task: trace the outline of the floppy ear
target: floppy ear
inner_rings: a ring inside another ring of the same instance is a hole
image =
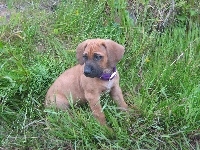
[[[83,42],[78,45],[76,51],[76,56],[79,64],[82,65],[84,64],[83,55],[83,53],[87,45],[87,40]]]
[[[111,40],[105,40],[105,45],[104,45],[107,51],[108,58],[108,62],[110,67],[115,67],[116,65],[120,60],[123,56],[125,50],[123,46]]]

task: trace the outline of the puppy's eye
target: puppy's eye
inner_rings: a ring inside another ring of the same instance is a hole
[[[97,61],[101,60],[103,56],[99,55],[94,55],[94,60]]]
[[[85,61],[88,60],[88,56],[87,55],[83,55],[83,58]]]

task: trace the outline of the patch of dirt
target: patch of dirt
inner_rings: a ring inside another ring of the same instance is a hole
[[[11,13],[10,12],[7,7],[8,6],[2,3],[0,3],[0,26],[2,23],[1,19],[2,20],[6,19],[7,22],[10,18]]]
[[[22,13],[26,11],[27,10],[32,9],[34,8],[35,10],[35,3],[27,1],[27,2],[17,2],[15,3],[14,1],[11,7],[13,8],[11,9],[9,9],[5,2],[0,2],[0,25],[2,25],[4,20],[5,22],[5,19],[7,23],[8,22],[13,13],[17,12],[21,12]],[[58,3],[59,5],[60,0],[44,0],[46,1],[42,1],[36,5],[39,7],[37,9],[41,10],[45,10],[47,13],[51,13],[55,11],[57,8]]]
[[[41,1],[37,4],[38,8],[38,9],[43,10],[44,10],[48,13],[49,12],[54,12],[56,10],[57,6],[58,5],[60,1],[58,0],[51,0],[47,1],[49,0],[43,0],[45,1]],[[30,1],[31,2],[26,2],[15,4],[14,5],[15,9],[18,11],[22,12],[32,7],[33,9],[35,4],[36,3],[34,3]]]

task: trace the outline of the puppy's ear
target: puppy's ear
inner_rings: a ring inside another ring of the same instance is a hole
[[[120,60],[122,58],[125,51],[124,47],[121,45],[111,40],[105,40],[105,44],[104,45],[107,51],[108,59],[109,63],[108,61],[110,67],[115,67],[116,65]]]
[[[78,45],[76,51],[76,56],[79,64],[82,65],[84,64],[83,55],[83,53],[87,45],[87,40],[83,42]]]

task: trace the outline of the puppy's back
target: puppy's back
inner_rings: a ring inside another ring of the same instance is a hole
[[[69,69],[64,72],[56,79],[47,92],[45,99],[45,106],[49,106],[57,104],[56,105],[57,107],[63,109],[66,107],[68,107],[69,103],[68,100],[72,98],[73,100],[82,99],[80,100],[84,99],[84,93],[81,88],[80,85],[80,75],[83,74],[81,65],[77,65]]]

